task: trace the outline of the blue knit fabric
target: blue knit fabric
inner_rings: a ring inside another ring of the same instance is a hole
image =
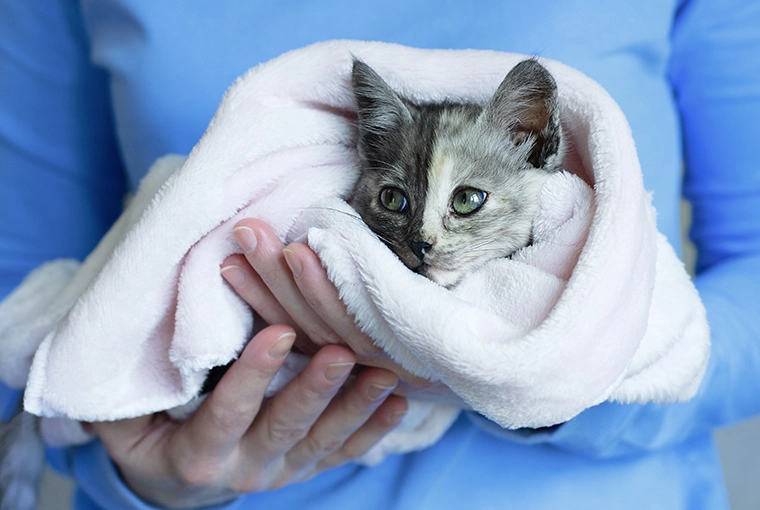
[[[501,431],[477,415],[464,415],[438,444],[419,453],[391,458],[373,469],[348,465],[279,491],[245,496],[223,508],[393,509],[497,508],[630,509],[718,509],[728,507],[711,430],[760,413],[760,173],[757,152],[757,120],[760,116],[760,3],[754,0],[650,0],[611,2],[603,0],[463,1],[343,0],[277,2],[113,0],[25,2],[0,0],[0,296],[6,295],[35,266],[54,257],[85,257],[120,212],[124,193],[133,190],[152,162],[164,153],[187,153],[201,136],[226,88],[247,69],[289,50],[320,40],[342,38],[389,41],[421,47],[494,49],[540,55],[574,66],[600,82],[620,104],[632,126],[648,190],[653,190],[659,229],[679,248],[679,200],[682,194],[692,202],[695,220],[690,234],[699,251],[697,285],[708,311],[713,343],[712,358],[698,396],[688,403],[669,406],[627,406],[602,403],[553,431]],[[81,509],[148,508],[123,485],[100,442],[81,448],[48,452],[51,463],[78,479],[77,507]],[[16,394],[2,390],[0,408],[7,408]]]

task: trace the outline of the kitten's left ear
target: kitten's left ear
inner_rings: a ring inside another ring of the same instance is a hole
[[[559,103],[556,83],[552,75],[537,61],[532,59],[520,62],[509,72],[498,88],[494,95],[484,108],[483,115],[486,121],[498,129],[505,129],[511,141],[517,145],[524,143],[534,143],[527,159],[532,166],[549,170],[556,170],[561,163],[561,151],[562,137],[559,110]]]

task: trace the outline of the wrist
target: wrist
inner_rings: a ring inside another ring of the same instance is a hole
[[[186,510],[190,509],[199,510],[205,510],[220,509],[237,499],[240,495],[228,489],[211,486],[198,486],[183,482],[181,479],[157,479],[133,473],[129,474],[114,463],[113,467],[126,489],[130,491],[137,497],[150,506],[166,509]]]
[[[164,494],[154,487],[155,494],[149,493],[135,481],[127,480],[110,456],[100,440],[95,440],[89,444],[73,449],[73,474],[77,481],[80,493],[77,497],[92,501],[93,507],[115,509],[152,510],[161,510],[172,507],[170,501],[165,502],[159,499]],[[220,510],[230,508],[235,504],[234,499],[235,495],[231,495],[226,501],[213,504],[196,500],[183,507],[207,510]]]

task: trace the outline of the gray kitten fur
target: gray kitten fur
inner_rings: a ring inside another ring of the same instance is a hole
[[[550,73],[534,59],[521,62],[510,71],[486,105],[448,102],[416,104],[401,97],[367,64],[355,59],[353,64],[352,83],[358,109],[358,151],[363,168],[351,203],[364,221],[409,268],[446,287],[453,287],[466,275],[493,258],[506,257],[530,243],[533,218],[537,211],[539,192],[546,178],[561,168],[564,150],[556,82]],[[390,210],[382,202],[389,197],[395,198],[394,207],[401,203],[403,210]],[[476,208],[463,214],[454,209],[467,204],[470,198]]]

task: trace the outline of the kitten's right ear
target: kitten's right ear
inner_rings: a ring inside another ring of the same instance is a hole
[[[505,131],[515,145],[526,143],[533,144],[527,161],[536,168],[556,169],[561,162],[563,145],[557,84],[547,69],[534,59],[519,62],[507,75],[500,85],[492,98],[485,107],[483,114],[486,120],[494,126]]]
[[[393,138],[399,135],[398,131],[400,127],[412,121],[411,113],[401,99],[371,67],[362,61],[354,58],[352,72],[352,85],[358,108],[358,120],[360,139],[360,150],[378,146],[388,142],[393,143]]]

